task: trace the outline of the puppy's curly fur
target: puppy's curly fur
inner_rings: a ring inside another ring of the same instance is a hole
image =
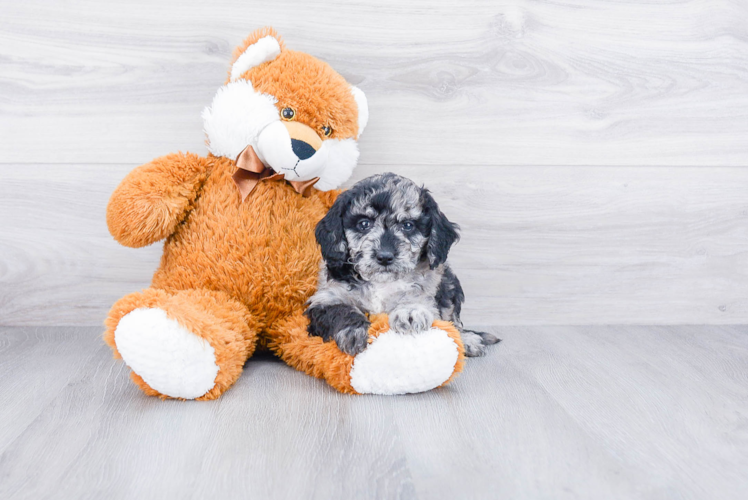
[[[338,197],[332,208],[316,227],[316,235],[324,260],[321,266],[317,292],[312,296],[305,314],[310,320],[308,332],[326,340],[335,340],[339,348],[353,356],[367,347],[369,322],[366,314],[388,313],[391,328],[404,334],[427,330],[436,318],[451,321],[459,329],[467,356],[482,356],[487,346],[500,340],[491,334],[463,329],[460,316],[464,295],[459,281],[446,262],[449,250],[458,239],[458,227],[446,218],[427,189],[418,186],[410,180],[387,172],[364,179]]]

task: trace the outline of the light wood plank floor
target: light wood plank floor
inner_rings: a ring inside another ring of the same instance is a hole
[[[748,481],[748,326],[503,327],[490,329],[505,339],[484,358],[470,360],[463,375],[449,388],[405,397],[346,396],[268,356],[250,360],[240,381],[217,402],[162,401],[144,396],[129,382],[127,367],[112,359],[96,328],[0,328],[0,495],[1,499],[42,498],[255,498],[259,499],[344,498],[566,498],[745,499]]]

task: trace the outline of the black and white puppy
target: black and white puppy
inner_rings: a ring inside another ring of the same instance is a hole
[[[427,189],[418,186],[410,180],[391,173],[385,173],[364,179],[340,195],[328,213],[317,225],[315,234],[323,255],[317,291],[311,298],[305,313],[309,320],[308,332],[327,341],[334,340],[342,351],[352,355],[362,352],[367,346],[369,323],[366,314],[387,313],[392,330],[403,333],[412,333],[427,330],[436,318],[450,321],[459,329],[467,356],[482,356],[487,345],[500,341],[491,334],[463,329],[460,316],[464,295],[459,281],[446,263],[449,248],[458,240],[457,226],[446,218]]]

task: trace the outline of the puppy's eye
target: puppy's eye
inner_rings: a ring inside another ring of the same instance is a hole
[[[401,225],[402,230],[405,232],[410,232],[414,230],[415,228],[415,224],[411,221],[404,221]]]
[[[321,129],[325,137],[329,137],[333,131],[331,127],[327,126],[322,126]]]
[[[364,218],[364,219],[359,220],[357,224],[357,228],[361,231],[365,231],[369,229],[372,225],[372,221],[369,219]]]
[[[284,120],[290,121],[294,119],[295,115],[295,110],[292,108],[288,107],[281,109],[281,115]]]

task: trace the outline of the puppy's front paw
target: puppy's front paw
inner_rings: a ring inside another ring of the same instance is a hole
[[[395,310],[389,315],[389,320],[391,328],[396,331],[402,333],[414,333],[426,330],[431,327],[434,320],[434,313],[427,308],[422,306],[412,306],[410,307],[402,307]]]
[[[354,356],[363,351],[368,346],[368,325],[362,325],[358,326],[349,326],[335,333],[334,338],[339,349],[347,354]]]

